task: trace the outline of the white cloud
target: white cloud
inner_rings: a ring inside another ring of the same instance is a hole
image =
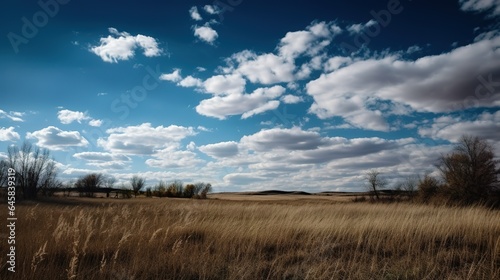
[[[270,88],[260,88],[249,94],[234,93],[226,96],[215,96],[209,99],[203,100],[196,108],[197,112],[202,115],[213,117],[220,119],[224,119],[228,116],[235,115],[242,115],[242,118],[247,118],[255,114],[258,114],[270,110],[276,109],[279,104],[279,101],[275,100],[285,92],[285,88],[281,86],[275,86]]]
[[[24,116],[24,113],[18,112],[12,112],[8,113],[0,109],[0,119],[5,118],[7,118],[13,121],[17,122],[21,122],[25,121],[20,117]]]
[[[192,140],[187,146],[186,144],[186,149],[190,151],[194,151],[196,149],[196,145]]]
[[[326,72],[330,72],[338,69],[343,66],[350,65],[348,64],[352,63],[352,58],[348,57],[336,56],[328,59],[328,60],[324,65],[324,71]]]
[[[176,84],[182,87],[201,87],[203,83],[202,83],[201,79],[195,78],[191,76],[187,76],[179,82]]]
[[[414,46],[410,46],[407,50],[406,53],[409,54],[410,54],[421,51],[422,49],[422,48],[416,45],[412,45]]]
[[[375,130],[387,131],[388,127],[379,109],[367,107],[369,99],[378,99],[406,105],[412,109],[421,112],[447,112],[477,107],[493,107],[500,106],[500,95],[494,94],[498,83],[494,78],[500,76],[500,53],[496,51],[500,44],[500,38],[495,38],[474,43],[454,50],[448,53],[420,58],[415,61],[400,60],[397,56],[388,56],[384,58],[360,60],[352,63],[331,73],[323,74],[317,79],[310,82],[306,85],[307,91],[315,100],[309,111],[324,119],[336,116],[343,117],[346,121],[358,127]]]
[[[62,124],[69,124],[75,121],[79,123],[83,122],[82,121],[90,119],[90,116],[88,116],[87,112],[73,111],[65,109],[64,110],[60,110],[58,113],[58,118]]]
[[[153,155],[154,158],[149,159],[144,162],[150,167],[163,168],[193,168],[202,163],[205,162],[197,157],[196,153],[188,150],[179,150],[175,147],[168,147],[157,151]]]
[[[367,28],[376,24],[378,24],[376,20],[370,19],[369,21],[363,24],[353,24],[347,27],[347,30],[352,34],[356,34],[361,32]]]
[[[92,166],[98,167],[104,169],[113,169],[117,170],[121,169],[125,169],[131,161],[131,158],[124,155],[115,154],[103,152],[80,152],[82,153],[77,153],[72,156],[74,157],[83,160],[87,161],[87,165]]]
[[[221,75],[213,76],[204,81],[203,85],[206,92],[218,95],[225,94],[234,94],[243,93],[245,88],[246,81],[238,74],[233,74],[231,75]]]
[[[468,11],[486,13],[491,17],[498,16],[500,15],[500,1],[498,0],[459,0],[460,6],[460,8],[464,11]]]
[[[66,150],[71,147],[85,147],[89,144],[87,140],[77,131],[64,131],[54,126],[50,126],[45,128],[31,133],[29,131],[27,134],[27,139],[37,139],[37,145],[43,148],[46,148],[52,150]]]
[[[172,73],[166,74],[161,74],[159,78],[160,80],[164,80],[174,82],[179,82],[182,78],[180,74],[181,70],[176,68]]]
[[[212,130],[203,126],[198,126],[197,129],[204,132],[212,132]]]
[[[267,111],[269,111],[277,109],[279,107],[280,103],[278,100],[271,100],[269,101],[268,101],[264,104],[251,110],[246,112],[242,114],[241,118],[244,119],[249,118],[249,117],[263,113]]]
[[[189,12],[192,19],[198,21],[202,20],[202,19],[201,15],[200,15],[197,7],[195,6],[194,6],[190,8]]]
[[[222,158],[235,156],[238,152],[238,143],[233,141],[230,141],[226,142],[221,142],[214,144],[210,144],[202,146],[199,147],[199,150],[208,155],[214,158]]]
[[[20,139],[20,135],[16,132],[14,127],[7,127],[9,128],[0,127],[0,141],[11,141],[13,142]]]
[[[143,54],[147,57],[152,57],[161,55],[162,51],[156,39],[152,37],[139,34],[135,36],[133,36],[126,32],[119,32],[114,28],[109,28],[108,30],[112,35],[100,39],[100,45],[91,47],[90,51],[99,56],[104,62],[116,63],[120,60],[127,60],[131,58],[135,55],[135,49],[140,48],[143,50]]]
[[[117,154],[130,155],[152,155],[158,150],[173,146],[178,147],[180,141],[186,137],[195,135],[196,133],[192,127],[186,127],[173,125],[166,127],[160,126],[156,127],[152,127],[150,123],[144,123],[140,125],[108,129],[106,132],[110,135],[106,138],[99,138],[97,142],[99,146],[103,147],[107,151]]]
[[[98,119],[93,119],[89,121],[89,125],[95,127],[100,127],[102,125],[103,121]]]
[[[411,138],[392,140],[377,138],[360,138],[348,139],[341,137],[324,137],[318,130],[303,130],[297,126],[289,129],[283,128],[264,129],[254,134],[243,136],[240,141],[222,142],[206,145],[198,149],[216,160],[207,165],[206,169],[224,170],[226,174],[219,183],[220,187],[228,186],[245,190],[273,189],[271,188],[305,190],[332,190],[333,186],[338,190],[362,190],[364,172],[375,167],[392,178],[404,177],[410,174],[423,173],[432,165],[432,157],[442,151],[438,147],[430,148],[416,142]],[[267,183],[262,187],[262,181]]]
[[[87,112],[73,111],[65,109],[58,111],[58,118],[62,124],[70,124],[75,121],[79,123],[82,123],[82,121],[90,121],[87,123],[91,126],[95,127],[99,127],[102,125],[103,121],[98,119],[93,119],[89,116]]]
[[[194,29],[194,35],[203,41],[209,44],[213,44],[216,39],[218,38],[218,34],[214,29],[209,26],[199,26],[201,27],[195,26]]]
[[[285,37],[281,39],[278,48],[279,55],[287,60],[293,60],[302,54],[306,54],[312,57],[329,45],[332,38],[339,33],[333,32],[331,30],[332,23],[320,22],[319,23],[315,23],[307,27],[306,30],[286,33]]]
[[[286,104],[294,104],[298,103],[303,102],[303,98],[299,96],[288,94],[290,95],[286,95],[282,96],[280,100],[284,102]]]
[[[241,74],[253,83],[270,84],[294,81],[294,75],[295,65],[291,62],[286,60],[281,57],[271,53],[259,55],[249,51],[245,51],[233,55],[232,60],[240,63],[235,71],[236,72]]]
[[[453,142],[457,142],[463,134],[469,134],[483,138],[500,142],[500,117],[500,111],[493,113],[484,112],[475,118],[467,120],[459,117],[443,116],[434,119],[429,126],[421,127],[418,131],[420,136],[436,139],[444,139]]]
[[[215,5],[205,5],[203,8],[207,13],[212,15],[220,13],[219,12],[219,10],[217,6]]]
[[[257,151],[283,150],[287,150],[291,151],[296,150],[310,150],[317,149],[318,147],[326,144],[318,132],[310,131],[305,131],[298,127],[294,127],[289,129],[281,128],[274,128],[266,130],[262,130],[252,135],[241,137],[241,144],[245,147]]]

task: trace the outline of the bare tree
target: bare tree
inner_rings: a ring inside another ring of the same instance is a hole
[[[498,187],[498,176],[500,172],[496,165],[500,162],[495,159],[492,146],[482,138],[466,135],[462,136],[457,145],[450,154],[442,155],[439,160],[438,168],[445,183],[443,187],[443,193],[450,199],[461,202],[466,204],[484,200]]]
[[[109,197],[113,187],[117,180],[116,179],[114,176],[108,175],[110,176],[105,176],[103,179],[103,184],[106,189],[106,197]]]
[[[49,156],[50,155],[49,150],[35,147],[29,142],[24,142],[20,149],[18,146],[10,146],[8,149],[8,167],[14,168],[16,171],[16,176],[17,186],[22,192],[24,198],[28,199],[32,199],[36,198],[38,191],[43,188],[51,188],[58,184],[58,181],[56,180],[57,172],[56,166],[54,162]]]
[[[92,197],[94,196],[94,192],[99,188],[101,188],[104,183],[104,176],[100,173],[93,173],[83,176],[76,181],[75,186],[79,189],[80,193],[85,193],[87,197]]]
[[[418,176],[414,175],[415,176],[408,176],[404,181],[401,186],[406,195],[408,196],[409,200],[413,200],[416,194],[419,180]]]
[[[114,186],[117,181],[117,179],[113,176],[105,176],[103,180],[103,183],[104,187],[109,188],[110,188],[110,189],[114,187]]]
[[[0,187],[3,187],[7,185],[8,171],[8,165],[7,161],[3,160],[1,160],[0,163]]]
[[[366,172],[365,179],[367,180],[368,186],[369,191],[374,195],[378,201],[380,198],[379,194],[379,190],[386,186],[386,181],[381,177],[381,173],[375,170],[372,170],[367,173]]]
[[[211,192],[212,192],[212,187],[210,183],[203,183],[203,186],[201,190],[200,197],[200,198],[205,199],[207,198],[207,194]]]
[[[135,175],[131,178],[130,184],[131,182],[132,187],[135,197],[137,197],[137,195],[141,189],[145,186],[145,182],[146,182],[145,178]]]

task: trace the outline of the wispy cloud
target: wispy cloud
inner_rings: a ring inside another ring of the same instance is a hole
[[[9,119],[12,121],[19,122],[23,122],[24,120],[20,117],[22,117],[26,114],[25,113],[19,112],[12,112],[8,113],[0,109],[0,119],[4,118],[8,118]]]

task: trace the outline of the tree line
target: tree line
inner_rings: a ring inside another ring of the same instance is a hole
[[[438,176],[424,175],[423,177],[411,176],[398,183],[392,190],[385,190],[387,182],[378,170],[370,170],[365,177],[371,198],[378,201],[389,198],[394,198],[393,194],[406,197],[412,201],[467,204],[484,203],[500,206],[500,170],[497,166],[500,162],[495,156],[492,146],[484,139],[464,134],[452,151],[439,157],[435,165]],[[34,146],[29,142],[25,142],[19,147],[15,145],[9,146],[6,159],[0,161],[0,187],[7,185],[8,169],[12,168],[16,170],[16,185],[18,198],[35,199],[39,193],[49,195],[55,191],[73,189],[87,196],[93,196],[97,192],[107,192],[108,197],[111,191],[120,192],[129,196],[143,194],[149,197],[165,197],[206,198],[208,193],[212,191],[212,186],[207,183],[184,184],[180,181],[176,180],[168,184],[162,181],[151,187],[145,189],[146,179],[136,175],[130,179],[130,188],[123,186],[119,189],[115,188],[116,178],[97,173],[93,173],[82,176],[73,183],[62,183],[57,177],[57,170],[55,161],[51,158],[48,150]],[[384,195],[388,193],[392,196]]]
[[[130,187],[126,187],[123,183],[120,188],[115,187],[117,180],[112,176],[107,176],[101,173],[92,173],[81,176],[74,183],[70,182],[64,183],[57,178],[57,173],[56,162],[50,156],[49,150],[45,149],[41,149],[26,140],[20,147],[15,145],[9,146],[6,159],[0,161],[0,187],[6,186],[8,178],[8,169],[13,168],[16,172],[16,197],[26,199],[36,199],[39,194],[49,196],[57,192],[67,192],[76,191],[82,196],[92,197],[97,193],[105,193],[109,197],[110,193],[114,192],[123,196],[129,197],[144,194],[148,196],[169,197],[198,198],[207,198],[207,194],[212,191],[211,184],[205,183],[198,183],[185,185],[180,181],[176,180],[168,185],[162,181],[153,188],[148,188],[144,191],[146,184],[146,178],[135,175],[129,181]]]
[[[385,190],[387,183],[380,171],[371,170],[365,174],[365,181],[372,201],[390,200],[397,196],[406,196],[409,200],[414,201],[465,205],[476,204],[485,204],[500,207],[500,170],[498,166],[500,162],[496,157],[492,146],[484,139],[469,135],[463,135],[450,153],[439,156],[435,165],[438,176],[433,176],[426,174],[422,177],[415,175],[406,178],[389,191]],[[389,196],[383,194],[389,193]]]

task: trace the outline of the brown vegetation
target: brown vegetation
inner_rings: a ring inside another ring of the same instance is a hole
[[[17,242],[17,271],[15,275],[6,271],[6,254],[0,254],[0,279],[7,279],[418,279],[500,279],[500,212],[479,207],[459,208],[404,203],[384,204],[362,203],[338,203],[310,196],[307,201],[263,201],[191,200],[171,198],[140,198],[132,200],[90,199],[84,198],[55,200],[68,203],[76,201],[77,205],[26,202],[18,205]],[[6,252],[7,242],[0,242],[0,252]],[[0,211],[0,219],[6,221],[6,211]]]

